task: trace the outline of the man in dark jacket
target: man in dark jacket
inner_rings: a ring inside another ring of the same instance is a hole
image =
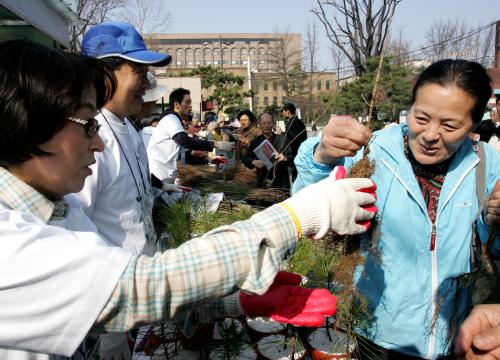
[[[496,109],[492,109],[495,110],[491,112],[491,119],[487,120],[481,121],[477,127],[474,132],[480,135],[480,140],[485,142],[489,142],[494,134],[498,138],[500,138],[500,93],[496,97]]]
[[[270,187],[287,189],[291,187],[288,168],[291,166],[292,156],[290,148],[286,146],[286,141],[283,135],[278,135],[273,132],[275,124],[273,114],[265,112],[259,118],[259,128],[262,133],[250,142],[248,151],[242,160],[246,167],[250,169],[257,168],[257,187],[265,187],[266,181],[270,183]],[[264,140],[268,140],[278,153],[272,157],[273,166],[269,169],[265,165],[264,161],[258,159],[254,151]]]
[[[307,139],[307,133],[305,125],[302,121],[296,114],[296,108],[294,104],[290,103],[285,103],[282,108],[281,113],[282,116],[285,120],[285,131],[284,135],[285,139],[291,150],[292,154],[292,167],[293,181],[298,173],[297,172],[293,160],[297,154],[301,143]]]

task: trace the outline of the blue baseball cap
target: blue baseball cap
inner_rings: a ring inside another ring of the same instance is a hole
[[[146,64],[156,66],[165,66],[169,64],[172,58],[170,54],[156,52],[148,50],[142,37],[133,26],[127,23],[107,22],[95,26],[84,35],[82,42],[82,54],[86,56],[97,58],[118,57],[137,63]]]

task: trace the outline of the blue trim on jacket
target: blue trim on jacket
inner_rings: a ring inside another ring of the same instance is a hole
[[[480,159],[473,150],[471,141],[467,138],[459,148],[452,159],[440,196],[436,224],[436,245],[434,253],[429,250],[432,225],[427,213],[424,199],[409,162],[404,155],[403,135],[408,131],[405,124],[374,133],[370,148],[370,158],[376,161],[376,167],[372,178],[377,185],[377,203],[381,234],[378,243],[381,255],[381,262],[368,255],[363,276],[359,267],[356,274],[357,286],[369,302],[374,318],[367,328],[356,330],[362,335],[385,348],[415,356],[436,358],[453,350],[446,340],[446,319],[451,313],[451,298],[447,298],[441,309],[435,330],[431,333],[433,294],[436,288],[443,285],[443,280],[470,271],[470,257],[471,225],[478,208],[476,192],[475,168]],[[293,186],[294,192],[327,176],[334,167],[316,163],[313,158],[313,152],[319,142],[319,138],[311,138],[303,143],[295,160],[298,171],[298,176]],[[486,194],[490,193],[500,175],[500,155],[486,143]],[[354,157],[340,160],[337,164],[344,164],[347,169],[362,157],[362,150]],[[481,241],[486,242],[489,228],[481,219],[478,224]],[[466,298],[458,304],[461,311],[468,311]],[[500,250],[500,235],[495,242],[495,251]]]

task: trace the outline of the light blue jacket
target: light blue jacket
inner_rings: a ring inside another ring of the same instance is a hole
[[[451,352],[453,348],[446,341],[447,330],[446,321],[450,313],[453,296],[449,297],[441,309],[437,325],[431,328],[431,323],[435,309],[436,291],[444,279],[470,271],[471,224],[478,209],[476,190],[476,169],[479,159],[473,150],[471,141],[467,138],[454,155],[441,191],[435,227],[435,251],[430,251],[431,234],[433,230],[424,199],[409,162],[404,155],[403,134],[408,132],[405,124],[375,133],[370,146],[370,157],[376,161],[376,168],[372,178],[377,185],[377,205],[382,235],[378,241],[382,259],[378,261],[368,256],[364,275],[360,277],[361,269],[356,272],[357,285],[368,301],[374,317],[367,329],[358,329],[359,334],[368,338],[382,347],[422,358],[435,358],[442,354]],[[298,171],[298,176],[293,186],[294,192],[327,176],[333,167],[316,163],[313,159],[313,152],[320,138],[310,138],[301,146],[295,161]],[[486,163],[486,192],[490,193],[500,175],[500,155],[485,143]],[[347,169],[362,157],[361,151],[354,157],[340,160],[337,165],[344,164]],[[481,220],[478,225],[481,241],[486,242],[489,229]],[[498,252],[500,247],[500,236],[497,235],[494,252]],[[466,310],[466,301],[459,304],[461,311]]]

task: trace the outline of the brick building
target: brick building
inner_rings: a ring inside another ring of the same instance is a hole
[[[160,76],[168,72],[169,76],[201,66],[211,65],[220,67],[245,78],[244,88],[249,89],[249,75],[251,79],[251,88],[256,93],[252,101],[253,111],[258,112],[271,105],[281,106],[285,101],[293,101],[305,110],[303,106],[308,98],[304,96],[287,98],[282,74],[284,66],[289,70],[295,65],[301,65],[302,53],[301,35],[296,33],[289,34],[269,33],[215,33],[213,34],[153,34],[144,36],[147,43],[153,49],[171,54],[173,58],[172,63],[166,68],[158,69],[156,73]],[[313,73],[313,107],[321,105],[320,98],[322,94],[333,92],[336,79],[334,72]]]

